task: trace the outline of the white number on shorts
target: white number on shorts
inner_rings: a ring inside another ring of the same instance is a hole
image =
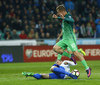
[[[75,46],[74,42],[72,45],[71,43],[72,48],[76,47]]]

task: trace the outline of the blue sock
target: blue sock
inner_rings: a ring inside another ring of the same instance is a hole
[[[33,77],[37,79],[41,79],[43,77],[39,74],[34,74]]]
[[[55,68],[54,67],[53,72],[64,74],[65,74],[69,76],[71,76],[71,73],[67,72],[64,70],[60,68]]]

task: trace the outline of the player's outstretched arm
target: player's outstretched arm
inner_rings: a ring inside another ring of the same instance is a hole
[[[57,20],[57,15],[55,14],[53,14],[53,18],[56,18]]]
[[[64,17],[60,12],[59,15],[61,17],[56,17],[59,19],[63,19],[69,22],[74,22],[74,20],[70,15],[69,18]]]
[[[66,21],[70,22],[74,22],[74,19],[72,18],[65,18]]]
[[[64,17],[65,20],[69,22],[74,22],[74,19],[72,18],[66,18]],[[57,19],[63,19],[61,17],[57,17]]]

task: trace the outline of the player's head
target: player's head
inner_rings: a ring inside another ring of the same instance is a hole
[[[60,65],[62,64],[62,60],[57,60],[56,59],[55,64]]]
[[[64,15],[67,13],[66,8],[62,5],[60,5],[56,7],[57,12],[58,16],[60,12],[63,16]]]

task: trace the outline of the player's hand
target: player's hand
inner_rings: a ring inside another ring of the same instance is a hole
[[[53,14],[53,18],[57,18],[57,15]]]
[[[63,19],[66,18],[60,13],[59,12],[59,16]]]
[[[57,38],[56,43],[61,39],[59,38]]]

